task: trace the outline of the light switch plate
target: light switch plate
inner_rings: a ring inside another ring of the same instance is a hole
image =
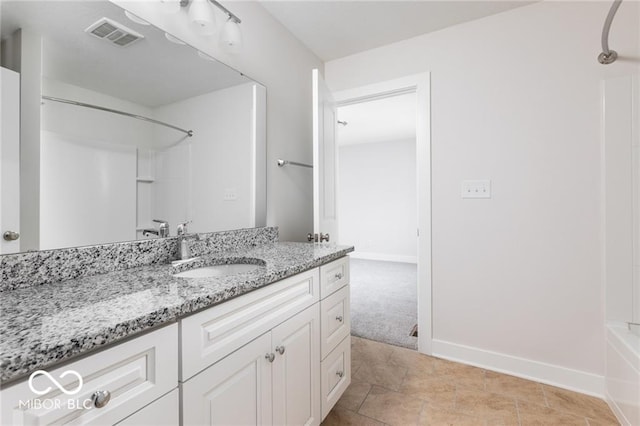
[[[463,180],[461,188],[461,198],[491,198],[491,180]]]

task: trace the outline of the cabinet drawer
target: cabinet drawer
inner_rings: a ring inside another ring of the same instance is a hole
[[[179,392],[177,388],[168,394],[143,408],[121,422],[117,423],[118,426],[179,426]]]
[[[320,298],[323,299],[349,283],[349,257],[346,256],[320,267],[321,284],[320,285]]]
[[[178,337],[177,323],[115,346],[111,348],[47,372],[50,376],[43,374],[33,376],[33,390],[46,393],[40,396],[32,391],[27,380],[0,391],[2,408],[1,424],[16,425],[81,424],[113,424],[128,416],[177,387]],[[108,403],[101,408],[97,408],[92,404],[91,397],[95,391],[107,391],[111,394]],[[57,386],[56,381],[65,389],[65,393]],[[78,375],[83,379],[81,384]]]
[[[322,418],[324,419],[342,395],[351,382],[351,364],[350,360],[351,352],[350,337],[346,337],[321,363]]]
[[[350,286],[347,285],[320,302],[321,310],[321,359],[323,359],[346,337],[350,334]]]
[[[182,346],[182,370],[181,378],[183,382],[242,346],[271,329],[288,318],[310,306],[319,300],[319,272],[317,268],[275,283],[181,320]]]

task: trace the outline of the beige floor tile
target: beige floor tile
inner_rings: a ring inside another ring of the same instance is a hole
[[[393,350],[393,346],[385,344],[364,339],[358,339],[352,345],[352,363],[355,362],[360,365],[372,363],[387,363],[388,360]]]
[[[362,382],[352,381],[352,382],[338,401],[337,404],[342,407],[353,411],[357,411],[366,397],[370,390],[372,385],[368,383]]]
[[[407,372],[407,368],[402,366],[392,365],[385,363],[371,363],[363,363],[359,368],[355,374],[352,373],[353,380],[383,387],[393,390],[398,390]]]
[[[439,376],[427,375],[422,372],[417,372],[409,371],[399,389],[401,393],[430,402],[432,406],[436,406],[446,409],[453,409],[456,395],[456,386],[444,376]]]
[[[399,347],[394,347],[388,360],[389,364],[407,367],[411,371],[418,371],[430,373],[433,371],[435,358],[429,356],[418,352],[417,351]]]
[[[546,402],[542,386],[540,383],[486,370],[485,377],[485,382],[486,390],[490,392],[502,394],[514,397],[519,400],[530,402],[538,405],[545,406]]]
[[[455,426],[483,426],[486,424],[483,419],[452,411],[433,406],[429,403],[425,403],[419,419],[418,425],[423,426],[442,426],[446,425]]]
[[[613,423],[617,424],[617,420],[608,406],[604,401],[598,398],[547,385],[543,385],[543,387],[549,407],[560,411],[564,411],[581,416],[587,417],[596,421]]]
[[[390,425],[397,425],[401,426],[416,425],[418,421],[423,405],[423,401],[403,394],[386,389],[374,385],[357,413],[376,419]]]
[[[335,407],[327,416],[322,423],[322,426],[384,426],[384,424],[375,420],[356,413],[341,407]]]
[[[515,399],[507,396],[488,392],[482,392],[464,389],[465,390],[458,389],[456,395],[455,409],[466,414],[485,419],[490,424],[519,425],[518,416]]]
[[[517,403],[520,421],[522,426],[558,425],[567,426],[584,426],[587,424],[585,416],[579,416],[564,412],[555,410],[544,406],[526,402],[518,401]]]
[[[485,370],[483,369],[451,361],[436,358],[434,361],[434,374],[446,377],[454,384],[458,387],[482,391],[485,390]]]

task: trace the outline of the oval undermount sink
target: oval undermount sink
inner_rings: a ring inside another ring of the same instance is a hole
[[[175,277],[186,278],[199,278],[216,277],[227,276],[250,272],[257,270],[261,267],[260,265],[250,264],[221,264],[219,265],[215,265],[192,269],[182,272],[174,274]]]

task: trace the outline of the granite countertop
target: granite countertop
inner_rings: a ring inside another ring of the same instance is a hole
[[[175,321],[182,317],[290,276],[318,266],[343,256],[352,251],[354,247],[281,242],[252,248],[225,252],[201,257],[191,265],[174,267],[170,264],[139,267],[86,277],[3,292],[0,298],[0,383],[5,384],[27,376],[32,372],[75,357],[145,330]],[[245,263],[264,264],[256,271],[231,276],[191,279],[174,277],[173,273],[186,268],[231,261],[244,258]]]

